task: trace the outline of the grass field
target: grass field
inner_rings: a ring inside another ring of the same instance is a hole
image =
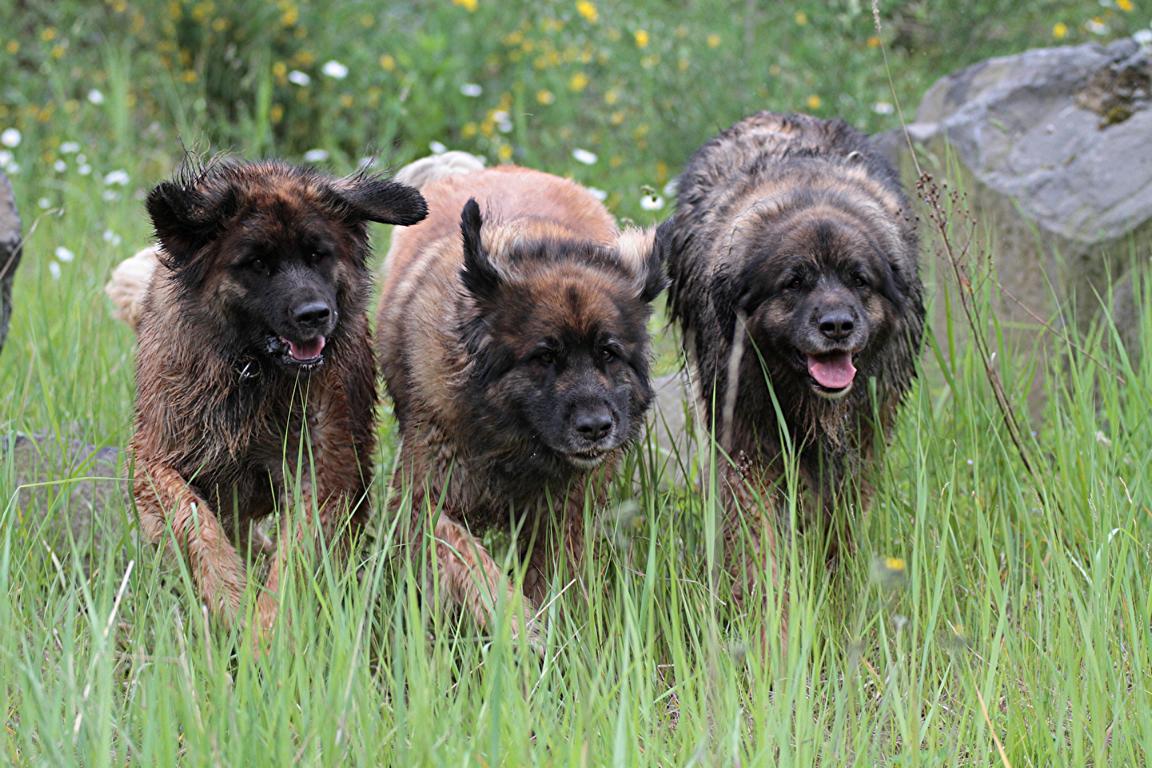
[[[259,658],[244,635],[207,625],[186,577],[137,540],[125,502],[100,509],[106,535],[68,542],[69,489],[92,468],[73,465],[46,488],[17,488],[19,468],[0,442],[0,763],[19,765],[509,765],[1140,766],[1152,751],[1152,479],[1152,359],[1129,360],[1106,321],[1079,337],[1047,339],[1064,354],[1043,372],[1044,405],[1026,406],[1036,358],[1001,346],[996,322],[986,312],[993,283],[977,280],[976,301],[1011,408],[1022,421],[1030,473],[1010,438],[980,357],[956,308],[930,331],[921,378],[878,475],[876,503],[855,525],[859,549],[833,573],[823,568],[816,541],[794,536],[786,543],[782,596],[792,621],[788,645],[762,653],[755,638],[779,622],[779,610],[735,616],[716,577],[716,509],[706,493],[656,482],[643,449],[628,461],[636,483],[621,483],[608,510],[589,510],[589,533],[596,551],[579,586],[564,590],[551,608],[543,660],[512,640],[507,624],[490,634],[422,599],[408,561],[392,556],[397,532],[383,514],[352,569],[323,562],[317,576],[293,580],[285,598],[287,622]],[[150,237],[140,196],[179,161],[181,146],[312,160],[341,173],[372,152],[392,167],[427,153],[432,142],[540,167],[603,189],[615,213],[649,224],[668,212],[653,201],[699,141],[755,108],[794,109],[845,117],[870,130],[895,127],[894,104],[910,108],[936,76],[982,57],[1040,45],[1102,40],[1148,26],[1152,6],[1143,2],[882,2],[879,32],[867,5],[849,0],[764,8],[746,2],[537,2],[478,0],[383,5],[345,0],[323,8],[291,2],[68,2],[0,6],[0,163],[15,187],[27,239],[11,333],[0,358],[0,433],[39,433],[62,460],[74,440],[100,447],[122,447],[130,436],[134,339],[112,318],[100,289],[111,267]],[[396,436],[384,404],[376,506],[381,509]],[[673,366],[671,331],[655,325],[663,371]],[[929,295],[938,296],[950,277],[928,269]],[[942,239],[929,235],[924,254],[939,252]],[[1144,313],[1144,338],[1152,338],[1152,308]]]

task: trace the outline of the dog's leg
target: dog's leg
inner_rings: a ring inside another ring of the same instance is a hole
[[[568,578],[575,580],[581,589],[585,589],[581,578],[585,553],[584,526],[584,509],[585,497],[582,483],[567,498],[557,526],[551,526],[543,522],[539,525],[543,530],[536,532],[533,541],[526,542],[532,549],[522,548],[522,555],[528,555],[524,586],[525,593],[539,607],[546,603],[553,576],[565,567]],[[602,507],[604,498],[600,498],[596,508]]]
[[[511,602],[521,597],[489,553],[462,525],[441,513],[434,528],[436,555],[442,586],[449,598],[469,611],[481,625],[490,626],[499,599]],[[543,651],[544,644],[539,622],[535,616],[535,605],[525,596],[522,614],[513,625],[514,635],[518,637],[523,633],[531,647],[539,654]]]
[[[318,545],[314,537],[323,535],[336,553],[346,540],[348,522],[355,521],[355,510],[365,501],[371,478],[371,465],[361,460],[360,452],[370,455],[372,444],[360,439],[360,447],[368,445],[367,451],[357,451],[358,442],[350,432],[337,426],[348,423],[345,403],[341,400],[331,402],[322,400],[316,408],[328,417],[319,419],[311,425],[312,452],[315,457],[314,479],[303,484],[299,514],[286,514],[267,579],[257,604],[260,632],[266,635],[274,625],[278,614],[280,582],[287,563],[290,547],[296,546],[301,553],[308,539],[313,538],[310,548]],[[333,392],[339,395],[343,392],[337,388]],[[339,541],[333,539],[338,534],[342,535]]]
[[[237,620],[246,581],[242,559],[229,540],[220,522],[208,504],[192,490],[178,472],[167,466],[146,465],[138,468],[134,483],[134,493],[142,531],[149,540],[155,543],[164,543],[170,531],[176,545],[187,557],[199,595],[212,612],[231,624]]]
[[[783,588],[778,574],[778,555],[777,530],[779,523],[775,500],[776,490],[766,477],[755,475],[749,477],[737,467],[729,466],[724,470],[724,504],[726,515],[723,531],[724,557],[732,588],[732,599],[738,610],[744,611],[757,602],[766,613],[774,607],[776,591]],[[787,602],[782,600],[781,639],[787,641]],[[768,639],[766,631],[762,631],[761,642],[762,650],[766,650]]]

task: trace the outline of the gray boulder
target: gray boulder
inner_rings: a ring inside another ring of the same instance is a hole
[[[1044,322],[1062,322],[1073,305],[1080,323],[1094,318],[1113,287],[1117,287],[1111,306],[1121,331],[1135,333],[1139,308],[1131,293],[1131,271],[1148,264],[1152,250],[1152,56],[1134,40],[1126,39],[1107,45],[1083,45],[1038,50],[982,62],[940,80],[926,94],[908,131],[933,177],[949,179],[964,192],[976,220],[979,239],[989,227],[1001,291],[999,308],[1008,323],[1023,324],[1033,337]],[[881,146],[900,147],[902,137],[882,137]]]
[[[117,448],[91,446],[78,437],[79,429],[75,429],[59,434],[0,434],[0,511],[8,510],[15,534],[30,546],[54,553],[63,561],[75,553],[86,567],[92,567],[107,547],[118,544],[122,546],[134,541],[131,498],[124,476],[121,453]]]
[[[22,249],[21,224],[16,208],[12,189],[5,175],[0,171],[0,350],[2,350],[7,333],[11,314],[11,287],[16,268],[19,263]]]

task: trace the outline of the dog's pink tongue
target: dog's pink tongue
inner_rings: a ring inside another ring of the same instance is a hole
[[[856,372],[849,353],[836,353],[836,354],[817,356],[808,356],[807,360],[808,370],[811,376],[824,388],[834,390],[843,389],[852,383]]]
[[[306,342],[298,343],[288,340],[289,353],[292,358],[302,361],[316,358],[322,353],[325,346],[325,339],[322,335],[316,338]]]

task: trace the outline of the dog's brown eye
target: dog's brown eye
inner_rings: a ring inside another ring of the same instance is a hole
[[[261,259],[253,259],[246,263],[247,268],[257,273],[265,275],[269,274],[269,269],[267,263]]]
[[[803,277],[800,275],[794,275],[785,283],[785,288],[789,290],[799,290],[803,285]]]
[[[869,284],[867,277],[863,272],[857,272],[852,275],[852,281],[855,287],[867,287]]]
[[[532,358],[533,362],[537,363],[544,366],[552,366],[556,361],[556,352],[550,348],[540,348],[533,354]]]
[[[613,345],[605,345],[600,348],[599,353],[600,364],[607,364],[620,358],[620,350]]]

